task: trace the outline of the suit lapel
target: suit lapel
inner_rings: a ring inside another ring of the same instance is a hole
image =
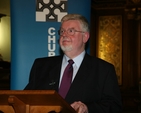
[[[60,56],[61,59],[59,59],[58,58],[58,62],[54,63],[57,65],[54,65],[54,66],[50,72],[49,77],[50,81],[49,79],[49,85],[52,85],[52,89],[56,90],[57,91],[58,91],[59,79],[60,81],[59,77],[60,79],[60,75],[62,60],[60,60],[63,58],[61,57]]]
[[[88,62],[89,59],[87,54],[86,54],[83,61],[82,62],[82,63],[76,75],[72,84],[68,93],[66,97],[66,99],[69,99],[69,101],[72,96],[73,98],[75,93],[73,92],[75,92],[79,91],[77,90],[80,89],[81,86],[84,82],[85,84],[85,81],[89,75],[89,71],[91,66],[89,60]]]

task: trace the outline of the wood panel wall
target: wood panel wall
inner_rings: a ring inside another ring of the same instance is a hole
[[[118,1],[113,2],[110,0],[109,1],[105,0],[106,1],[102,0],[103,1],[92,0],[91,21],[90,29],[91,27],[90,44],[90,54],[94,56],[96,56],[97,47],[96,46],[98,34],[98,20],[99,16],[103,16],[115,15],[122,15],[123,22],[122,25],[122,72],[122,85],[118,86],[120,87],[123,101],[123,109],[128,111],[133,110],[131,111],[136,111],[140,109],[141,102],[140,97],[141,97],[139,93],[139,83],[141,79],[141,1],[139,1],[139,3],[134,4],[136,3],[130,2],[133,0],[125,1]]]

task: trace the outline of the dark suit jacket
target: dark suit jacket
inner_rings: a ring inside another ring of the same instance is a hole
[[[73,103],[75,101],[81,101],[87,105],[89,112],[90,113],[120,113],[121,111],[122,106],[121,101],[121,97],[117,80],[114,67],[113,65],[102,60],[88,55],[89,54],[86,54],[79,69],[75,78],[65,99],[69,104]],[[63,56],[54,56],[56,57],[52,57],[42,58],[36,59],[31,70],[29,82],[25,88],[25,90],[53,90],[59,91],[58,90],[59,81],[61,66]]]

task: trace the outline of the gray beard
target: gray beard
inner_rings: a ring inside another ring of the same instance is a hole
[[[72,50],[72,46],[71,45],[69,46],[61,46],[62,51],[67,52],[71,51]]]

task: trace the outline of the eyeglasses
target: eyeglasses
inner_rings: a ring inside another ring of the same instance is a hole
[[[78,31],[74,29],[71,28],[66,30],[62,29],[58,30],[58,33],[61,37],[66,31],[68,35],[72,36],[76,33],[75,32],[85,33],[82,31]]]

